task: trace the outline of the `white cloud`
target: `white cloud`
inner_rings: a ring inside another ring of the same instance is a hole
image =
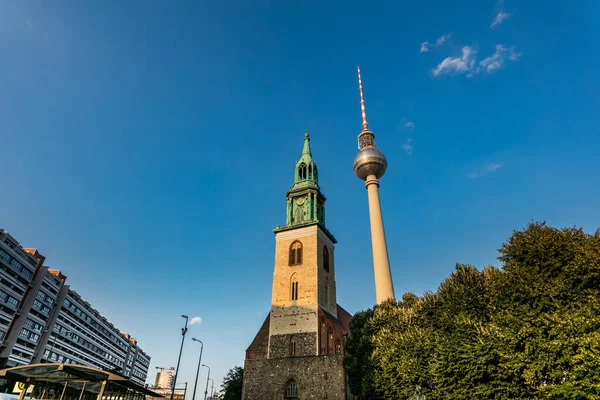
[[[502,164],[496,163],[492,163],[487,165],[487,166],[480,170],[472,173],[467,176],[471,179],[474,179],[482,177],[486,175],[491,172],[495,171],[502,167]]]
[[[412,130],[410,131],[414,130],[415,126],[414,122],[410,121],[409,121],[405,123],[405,128]]]
[[[431,70],[433,76],[466,74],[468,78],[480,73],[491,73],[501,69],[504,65],[507,59],[511,61],[517,61],[522,54],[515,52],[515,46],[507,47],[501,44],[496,45],[494,54],[477,62],[477,52],[470,46],[463,46],[461,57],[448,57]]]
[[[452,34],[450,32],[449,34],[443,35],[439,38],[436,41],[435,47],[437,47],[441,46],[450,38]]]
[[[407,154],[411,155],[412,153],[413,148],[412,143],[412,138],[409,138],[401,147]]]
[[[500,44],[496,46],[496,49],[493,55],[484,59],[479,62],[479,68],[484,72],[490,73],[495,71],[499,69],[504,65],[506,58],[512,61],[517,61],[522,54],[515,52],[515,46],[508,48],[504,47],[504,46]]]
[[[202,318],[200,317],[193,317],[190,321],[190,325],[200,325],[202,322]]]
[[[506,13],[502,11],[498,12],[498,13],[493,21],[490,26],[492,28],[500,24],[510,17],[511,14],[510,13]]]
[[[471,46],[464,46],[462,49],[462,55],[459,57],[448,57],[441,62],[436,68],[432,69],[433,76],[438,76],[446,74],[452,75],[466,73],[473,70],[475,65],[476,53]]]
[[[431,44],[427,41],[421,43],[420,51],[421,53],[430,52],[430,48]]]
[[[430,52],[432,48],[436,48],[441,46],[446,43],[448,39],[452,36],[452,33],[447,33],[449,34],[443,35],[436,40],[434,44],[428,42],[430,41],[426,41],[422,43],[421,42],[420,53],[423,53]]]

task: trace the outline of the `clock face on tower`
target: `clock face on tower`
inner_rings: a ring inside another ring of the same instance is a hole
[[[301,197],[296,200],[296,204],[299,206],[302,206],[303,205],[305,201],[305,197]]]

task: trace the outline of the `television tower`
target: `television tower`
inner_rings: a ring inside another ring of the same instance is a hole
[[[355,173],[360,179],[364,180],[368,195],[374,271],[377,305],[388,299],[395,299],[383,221],[379,197],[379,180],[385,173],[387,166],[387,162],[383,153],[376,148],[374,139],[375,135],[368,127],[360,69],[359,65],[358,72],[359,89],[363,131],[358,135],[358,147],[360,151],[354,159],[353,167]]]

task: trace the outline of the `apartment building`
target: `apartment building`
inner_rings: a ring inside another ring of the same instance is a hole
[[[0,229],[0,366],[6,367],[44,362],[72,363],[96,367],[122,375],[141,385],[145,383],[151,359],[137,344],[137,340],[127,333],[123,333],[78,293],[65,284],[66,278],[60,271],[43,265],[45,258],[34,249],[22,248],[16,240],[7,232]]]

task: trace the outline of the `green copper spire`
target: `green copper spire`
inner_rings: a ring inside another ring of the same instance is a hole
[[[313,160],[310,145],[310,137],[307,129],[304,136],[304,142],[301,158],[296,162],[294,176],[294,182],[292,186],[286,194],[287,202],[286,222],[285,226],[278,226],[275,232],[310,225],[318,224],[335,243],[335,238],[329,233],[325,227],[325,204],[326,198],[321,192],[318,183],[318,171],[316,162]]]
[[[304,145],[302,155],[308,155],[309,157],[313,157],[312,156],[310,148],[310,137],[308,131],[308,129],[306,129],[304,137]]]
[[[294,181],[294,188],[298,185],[303,187],[314,186],[318,187],[318,173],[316,164],[312,157],[310,146],[310,137],[307,129],[304,138],[304,144],[302,154],[300,160],[296,163],[296,167]]]

